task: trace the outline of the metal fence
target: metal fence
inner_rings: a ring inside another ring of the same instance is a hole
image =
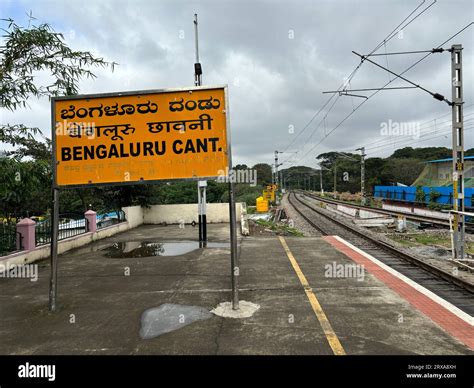
[[[58,227],[59,231],[58,240],[61,240],[82,234],[89,230],[88,220],[83,214],[77,213],[66,213],[59,215],[59,223]],[[10,224],[0,224],[0,256],[2,256],[18,250],[17,247],[17,239],[19,239],[20,245],[20,250],[23,249],[23,237],[17,232],[16,223]],[[97,230],[126,221],[125,214],[122,210],[105,210],[97,214]],[[47,217],[43,219],[35,219],[36,223],[35,228],[35,245],[39,246],[51,243],[51,217]]]
[[[390,186],[374,186],[374,197],[382,198],[386,199],[416,203],[425,203],[423,204],[436,203],[442,205],[453,205],[453,200],[452,187],[422,187],[423,194],[418,187],[408,186],[410,187]],[[466,187],[464,192],[465,198],[465,207],[472,207],[474,203],[474,188]]]
[[[105,227],[117,224],[126,221],[124,211],[120,210],[114,210],[110,211],[104,210],[105,211],[98,212],[97,215],[97,229],[101,229]]]
[[[10,224],[2,223],[0,227],[0,256],[2,256],[12,252],[17,251],[17,235],[20,240],[20,250],[23,245],[22,236],[17,232],[15,224]]]
[[[87,230],[87,220],[84,216],[84,214],[68,213],[59,215],[58,236],[58,240],[62,240],[74,236],[85,233]],[[36,246],[51,243],[51,218],[49,217],[42,221],[38,221],[35,227],[35,232]]]

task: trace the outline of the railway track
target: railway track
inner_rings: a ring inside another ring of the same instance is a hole
[[[395,217],[402,215],[406,217],[407,219],[428,224],[432,224],[436,226],[445,228],[449,228],[449,221],[434,217],[419,215],[415,214],[405,213],[395,211],[383,209],[379,209],[368,206],[352,204],[339,200],[322,197],[306,192],[302,192],[307,196],[316,200],[330,204],[339,205],[344,205],[344,206],[356,209],[361,209],[384,215],[387,215]],[[470,233],[474,233],[474,224],[471,222],[466,222],[466,232]]]
[[[288,199],[291,206],[313,227],[323,235],[337,235],[371,255],[385,264],[391,267],[457,307],[470,315],[474,317],[474,289],[473,285],[451,274],[418,259],[392,246],[374,238],[326,214],[321,210],[303,201],[294,192],[289,194]]]

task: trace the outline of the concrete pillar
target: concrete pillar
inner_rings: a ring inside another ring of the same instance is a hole
[[[92,210],[89,210],[85,212],[86,226],[86,232],[92,232],[92,233],[96,232],[97,228],[97,224],[96,219],[97,219],[96,212]]]
[[[20,242],[20,235],[22,241],[21,241],[24,250],[31,250],[35,248],[35,227],[36,223],[32,220],[28,218],[24,218],[16,224],[16,229],[18,233],[17,236],[17,249],[20,250],[22,249]]]
[[[399,215],[397,221],[397,231],[400,232],[405,232],[407,228],[406,219],[406,217],[402,215]]]

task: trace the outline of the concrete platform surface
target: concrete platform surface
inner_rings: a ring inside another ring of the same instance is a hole
[[[346,354],[473,354],[468,347],[449,334],[370,273],[364,272],[362,276],[343,277],[329,271],[355,263],[323,239],[316,237],[284,237],[285,241],[300,270],[299,276],[278,237],[240,237],[240,299],[261,305],[252,317],[240,319],[224,318],[212,315],[185,325],[186,317],[181,313],[179,328],[150,339],[143,339],[140,335],[142,313],[165,304],[201,307],[210,310],[222,302],[230,301],[230,251],[228,245],[228,225],[211,223],[208,227],[209,241],[217,244],[208,248],[196,248],[191,241],[196,240],[198,229],[187,225],[183,230],[176,226],[143,226],[62,255],[59,259],[58,312],[48,313],[49,263],[41,261],[38,281],[32,282],[28,279],[0,278],[0,353],[21,355],[48,354],[237,354],[245,355],[280,354],[332,355],[335,351],[328,337],[328,329],[332,331]],[[301,273],[307,281],[306,289],[301,282]],[[157,253],[173,256],[148,256]],[[329,326],[319,323],[325,318]],[[315,299],[321,311],[314,307]]]

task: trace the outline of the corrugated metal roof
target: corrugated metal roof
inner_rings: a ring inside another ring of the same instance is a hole
[[[452,161],[452,158],[445,158],[447,159],[442,159],[427,161],[424,163],[434,163],[447,162]],[[474,158],[474,156],[465,156],[464,159],[467,160],[473,160]]]

